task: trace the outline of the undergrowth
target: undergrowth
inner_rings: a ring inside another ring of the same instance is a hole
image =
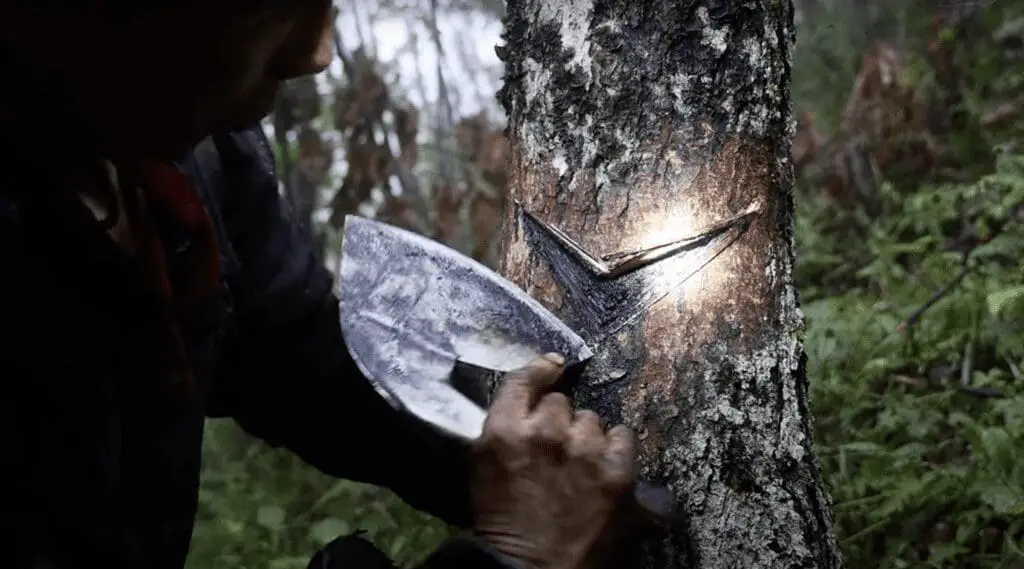
[[[819,233],[818,226],[832,220],[826,208],[805,203],[799,218],[799,258],[807,332],[806,340],[818,452],[834,502],[838,533],[849,567],[1004,567],[1024,557],[1021,547],[1024,524],[1024,462],[1015,457],[1024,435],[1024,277],[1019,260],[1024,258],[1024,235],[1019,221],[1009,222],[1024,202],[1024,156],[1001,156],[996,172],[972,184],[921,189],[912,195],[883,192],[892,214],[873,221],[865,240],[852,249],[840,235]],[[863,256],[868,260],[848,268],[861,284],[839,295],[826,294],[814,285],[816,275],[846,265],[846,259]],[[993,224],[1005,228],[962,251],[946,237],[949,225],[960,222],[969,203],[978,216],[972,223],[983,236]]]
[[[204,473],[200,493],[199,514],[187,568],[195,569],[305,569],[315,551],[338,536],[361,531],[401,566],[417,561],[450,534],[447,528],[438,521],[407,506],[388,491],[377,487],[331,478],[318,472],[287,452],[270,448],[248,436],[229,420],[210,420],[207,426],[204,449]]]

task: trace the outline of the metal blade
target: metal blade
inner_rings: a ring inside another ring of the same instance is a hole
[[[482,264],[442,244],[406,230],[361,217],[347,215],[344,228],[339,289],[341,328],[349,351],[361,371],[391,403],[460,438],[474,439],[481,431],[486,412],[454,386],[457,363],[480,370],[502,373],[517,369],[546,352],[559,352],[571,366],[584,362],[594,355],[580,336],[523,291]]]

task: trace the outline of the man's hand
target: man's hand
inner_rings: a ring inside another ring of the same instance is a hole
[[[473,484],[474,531],[498,551],[522,561],[534,569],[580,569],[588,566],[591,555],[611,525],[613,514],[635,482],[635,440],[631,430],[623,426],[615,427],[605,433],[595,412],[585,410],[573,412],[567,396],[550,390],[561,375],[563,361],[559,356],[549,355],[538,359],[522,369],[508,374],[491,406],[481,437],[475,445],[476,459]]]

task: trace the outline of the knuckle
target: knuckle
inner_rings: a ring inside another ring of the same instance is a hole
[[[593,470],[600,471],[602,467],[601,452],[600,442],[593,440],[593,437],[577,435],[567,443],[567,455],[587,465],[588,470]]]
[[[545,424],[545,417],[535,415],[524,421],[522,432],[523,438],[527,440],[534,441],[543,438],[546,429]]]
[[[525,365],[508,373],[515,374],[525,380],[530,380],[549,372],[550,364],[540,360],[528,363]]]
[[[590,427],[595,425],[600,426],[600,417],[594,410],[584,409],[576,412],[577,421],[586,426]]]
[[[635,480],[636,439],[633,430],[623,425],[617,425],[610,430],[608,434],[609,441],[604,452],[604,476],[607,487],[614,491],[620,491],[631,486]]]
[[[600,462],[607,441],[597,422],[596,414],[581,417],[577,414],[577,420],[571,428],[571,454],[576,457],[586,459],[592,462]]]
[[[544,357],[540,357],[515,370],[529,381],[536,381],[546,379],[559,374],[561,371],[561,367],[551,360]]]
[[[618,425],[609,430],[608,435],[610,441],[610,445],[618,454],[629,455],[635,453],[636,447],[636,439],[634,431],[625,425]]]
[[[501,378],[500,385],[497,391],[500,394],[513,390],[530,383],[530,378],[527,371],[522,368],[509,371],[503,374]]]
[[[555,410],[562,411],[571,407],[571,402],[568,396],[559,392],[554,392],[543,395],[542,402],[544,405],[549,406]]]
[[[544,418],[540,418],[530,422],[529,431],[527,436],[531,443],[539,444],[546,447],[561,444],[566,438],[566,434],[556,421]]]
[[[528,437],[531,442],[542,442],[547,443],[552,442],[558,439],[556,430],[549,422],[541,422],[539,421],[532,425],[528,434]]]
[[[482,443],[492,446],[513,446],[523,439],[523,429],[520,421],[515,421],[505,417],[494,417],[489,419],[485,424],[481,439]]]

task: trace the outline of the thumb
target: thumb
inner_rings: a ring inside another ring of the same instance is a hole
[[[532,361],[525,366],[507,373],[492,402],[491,409],[492,413],[510,414],[524,417],[532,408],[544,393],[550,390],[561,376],[565,359],[557,354],[546,354]]]

